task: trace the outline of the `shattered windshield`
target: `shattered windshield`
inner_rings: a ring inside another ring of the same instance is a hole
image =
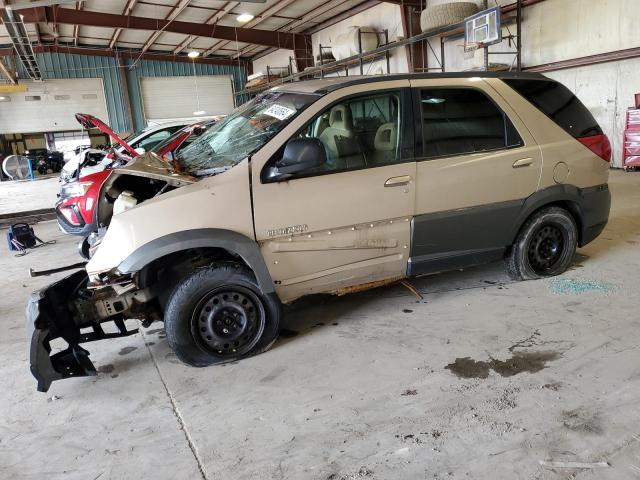
[[[201,176],[219,173],[232,167],[260,148],[288,124],[293,118],[317,99],[318,95],[282,92],[267,92],[248,102],[214,125],[204,134],[180,152],[176,159],[183,170],[194,176]]]
[[[206,122],[200,122],[186,126],[174,132],[171,136],[155,145],[150,151],[154,153],[158,154],[164,150],[187,132],[191,132],[182,145],[182,149],[195,138],[201,135],[214,125],[216,121],[208,121]]]

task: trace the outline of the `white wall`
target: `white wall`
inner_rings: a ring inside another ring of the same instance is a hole
[[[261,72],[266,75],[267,71],[267,66],[272,67],[287,67],[289,64],[289,58],[294,56],[293,50],[279,49],[260,58],[253,61],[253,74]],[[292,64],[295,73],[296,70],[295,60]]]
[[[621,167],[622,138],[624,129],[627,109],[634,104],[634,94],[640,92],[640,82],[637,81],[640,70],[640,58],[632,59],[546,73],[548,77],[556,79],[573,91],[590,110],[612,143],[612,166]]]
[[[524,9],[523,38],[523,65],[532,66],[636,47],[640,47],[640,37],[637,20],[640,16],[640,0],[548,0]],[[621,167],[622,140],[626,111],[634,103],[634,93],[640,92],[638,77],[640,70],[640,59],[626,60],[550,72],[544,74],[561,82],[574,92],[591,111],[611,141],[612,147],[613,166]]]
[[[314,57],[319,53],[319,45],[330,46],[337,35],[344,33],[345,27],[354,26],[371,27],[378,31],[388,29],[390,41],[394,41],[398,36],[403,36],[400,7],[389,3],[381,3],[312,35],[312,46]],[[281,67],[289,65],[289,56],[293,57],[293,51],[280,49],[253,61],[253,68],[254,74],[261,71],[266,74],[266,66],[273,67]],[[405,49],[398,49],[391,52],[390,65],[391,73],[408,72]],[[382,60],[374,63],[365,64],[364,74],[386,73],[386,61]],[[350,68],[350,74],[359,74],[359,67]]]
[[[546,1],[524,9],[523,38],[523,55],[528,65],[536,65],[617,50],[640,46],[640,35],[638,31],[638,18],[640,18],[640,0],[547,0]]]
[[[522,42],[522,56],[523,66],[534,66],[640,46],[637,20],[640,16],[640,0],[547,0],[523,9]],[[640,84],[637,80],[640,69],[640,59],[632,59],[546,73],[546,75],[561,82],[571,89],[592,112],[611,141],[614,166],[621,166],[621,148],[626,109],[634,102],[633,94],[640,91]],[[483,68],[483,52],[479,49],[472,58],[465,58],[462,46],[463,38],[459,37],[445,41],[445,66],[447,71],[463,71]],[[440,55],[440,39],[434,38],[431,43],[436,55],[429,52],[429,63],[431,67],[437,66]],[[490,63],[511,63],[515,56],[490,56]],[[505,41],[501,44],[490,47],[490,51],[505,51],[514,49]],[[501,5],[513,3],[513,0],[498,0]],[[515,23],[508,26],[515,35]],[[443,0],[430,0],[432,5]],[[503,28],[503,36],[508,33]]]
[[[334,39],[340,34],[345,32],[345,28],[350,26],[371,27],[379,32],[385,29],[389,30],[389,40],[394,41],[400,36],[404,36],[402,25],[400,7],[390,3],[380,3],[380,4],[350,17],[312,35],[312,46],[315,57],[319,52],[319,45],[331,46]],[[390,67],[391,73],[401,73],[408,72],[407,58],[404,48],[391,50]],[[364,74],[386,73],[386,60],[382,60],[364,65]],[[350,74],[359,74],[359,67],[350,68]]]

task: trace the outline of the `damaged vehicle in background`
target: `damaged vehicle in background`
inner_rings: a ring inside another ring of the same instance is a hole
[[[110,137],[115,143],[106,151],[93,148],[80,151],[77,155],[66,163],[62,169],[60,176],[61,182],[69,182],[91,174],[99,172],[111,166],[114,162],[123,164],[130,159],[151,149],[171,136],[178,130],[194,122],[190,120],[181,120],[163,123],[146,127],[125,137],[126,146],[120,137],[115,134],[111,128],[96,117],[86,114],[78,113],[75,118],[86,130],[96,128]]]
[[[104,170],[84,176],[77,180],[62,184],[55,210],[59,228],[66,233],[84,237],[79,246],[79,252],[86,259],[90,258],[92,245],[103,235],[113,215],[132,207],[141,202],[181,184],[170,185],[144,169],[145,161],[138,163],[133,168],[123,168],[129,163],[130,158],[120,161],[115,161]],[[187,146],[211,127],[217,120],[209,120],[184,127],[152,148],[150,152],[154,162],[159,158],[166,162],[173,162],[175,157]],[[139,156],[128,143],[120,139],[107,127],[103,126],[101,130],[106,130],[126,151],[134,152],[130,155],[134,158]],[[85,122],[96,123],[94,117],[86,116]]]
[[[258,96],[216,124],[168,163],[151,154],[138,156],[120,170],[165,182],[167,187],[134,207],[115,215],[86,267],[34,294],[27,305],[31,370],[42,392],[55,380],[97,374],[83,343],[136,333],[126,321],[140,320],[145,327],[158,320],[164,321],[168,344],[183,362],[198,367],[235,360],[266,351],[278,337],[283,305],[313,293],[346,294],[406,279],[503,259],[512,277],[525,280],[562,274],[571,263],[576,247],[588,244],[600,234],[609,219],[610,196],[607,184],[611,151],[608,140],[587,108],[564,86],[539,74],[473,72],[453,74],[408,74],[367,77],[344,77],[285,84]],[[105,322],[113,322],[117,331],[103,329]]]

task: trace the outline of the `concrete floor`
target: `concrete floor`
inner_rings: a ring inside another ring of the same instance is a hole
[[[49,267],[77,260],[73,238],[60,235],[52,222],[37,225],[36,232],[44,239],[58,242],[17,259],[0,249],[0,321],[5,329],[0,341],[0,478],[23,479],[314,479],[326,480],[353,479],[637,479],[640,475],[640,369],[638,279],[640,260],[640,174],[612,172],[613,209],[610,224],[598,240],[580,251],[571,270],[554,279],[511,283],[500,264],[420,279],[412,282],[426,297],[420,302],[404,287],[394,286],[340,298],[313,298],[300,303],[288,314],[285,336],[267,353],[229,366],[198,369],[183,366],[170,351],[159,324],[133,337],[88,345],[100,375],[54,383],[48,394],[37,393],[27,365],[23,312],[28,293],[51,282],[52,278],[28,279],[27,266]],[[598,468],[568,468],[540,462],[608,463]]]

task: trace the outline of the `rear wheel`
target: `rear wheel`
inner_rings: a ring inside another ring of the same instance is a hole
[[[168,343],[180,359],[187,364],[200,367],[216,363],[222,363],[262,352],[270,347],[277,337],[281,313],[281,308],[278,301],[270,296],[262,294],[252,273],[248,269],[236,264],[227,263],[200,269],[181,282],[172,293],[166,308],[164,320]]]
[[[515,279],[527,280],[557,275],[563,273],[571,263],[577,247],[577,227],[570,213],[559,207],[547,207],[533,214],[523,226],[507,260],[508,273]]]

